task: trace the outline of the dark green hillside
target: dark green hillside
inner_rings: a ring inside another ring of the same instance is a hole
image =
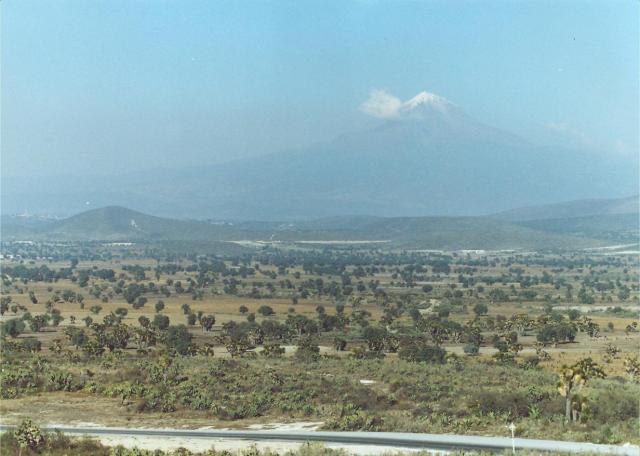
[[[327,242],[348,244],[357,241],[377,241],[377,247],[416,249],[483,249],[487,250],[510,249],[541,249],[590,247],[602,244],[583,235],[579,237],[565,235],[561,232],[554,232],[485,217],[401,217],[391,218],[369,217],[337,217],[298,223],[276,223],[244,222],[239,224],[227,223],[213,223],[155,217],[121,207],[106,207],[85,212],[47,225],[37,229],[29,227],[22,230],[18,227],[12,228],[11,239],[22,240],[109,241],[156,242],[162,241],[189,242],[193,245],[211,243],[224,241],[305,242],[316,241],[320,244]]]
[[[506,222],[480,217],[403,217],[399,218],[381,218],[372,220],[368,223],[359,225],[356,230],[318,231],[318,240],[334,239],[357,240],[382,240],[389,241],[388,246],[413,249],[487,249],[491,250],[504,249],[527,249],[578,248],[596,244],[597,241],[581,239],[540,231]],[[308,240],[310,233],[304,233]],[[282,239],[286,236],[283,232]]]
[[[578,237],[593,238],[606,240],[614,242],[637,242],[639,239],[639,214],[617,214],[580,217],[562,218],[542,220],[534,220],[521,222],[517,224],[536,230]]]
[[[638,195],[630,197],[615,199],[586,199],[553,204],[518,208],[495,214],[492,217],[497,219],[509,221],[530,221],[548,219],[563,219],[579,217],[612,215],[629,214],[637,214],[640,209]]]
[[[43,235],[52,239],[83,240],[135,241],[148,240],[184,240],[225,239],[229,237],[230,231],[229,227],[196,221],[179,220],[157,217],[145,214],[122,207],[110,206],[81,213],[55,223],[43,231]]]

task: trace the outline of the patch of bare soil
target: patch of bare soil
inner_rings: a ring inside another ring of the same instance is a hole
[[[263,426],[270,418],[234,421],[224,421],[216,419],[203,412],[188,410],[169,413],[139,413],[135,411],[133,404],[121,404],[120,400],[82,393],[55,392],[14,399],[7,399],[0,401],[0,424],[19,424],[24,418],[29,417],[42,426],[61,425],[87,426],[92,424],[98,426],[156,428],[176,428],[195,429],[209,427],[218,429],[245,428],[257,425]],[[274,423],[274,425],[287,425],[290,423]],[[318,424],[312,422],[311,427]],[[304,426],[308,423],[300,423]]]

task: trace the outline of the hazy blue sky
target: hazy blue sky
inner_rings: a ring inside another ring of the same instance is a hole
[[[147,166],[194,165],[314,143],[377,122],[359,109],[373,89],[382,89],[404,100],[423,90],[442,95],[486,123],[540,138],[551,132],[615,153],[637,154],[639,1],[431,1],[265,1],[5,0],[0,3],[2,18],[2,162],[4,175],[86,172],[104,173]]]

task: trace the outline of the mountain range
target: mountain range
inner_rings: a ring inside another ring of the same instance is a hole
[[[449,216],[473,216],[559,201],[600,197],[619,197],[637,193],[638,181],[637,157],[633,159],[575,149],[538,145],[507,132],[483,124],[446,99],[424,92],[406,102],[394,118],[384,119],[373,128],[342,135],[330,141],[301,149],[234,161],[219,165],[183,168],[177,156],[174,169],[149,169],[116,176],[63,176],[47,178],[2,178],[2,212],[6,214],[27,211],[34,213],[73,214],[89,208],[116,205],[169,217],[239,220],[310,220],[324,217],[354,215],[371,215],[384,217]],[[520,216],[504,212],[502,220]]]
[[[276,222],[270,221],[214,222],[174,219],[152,216],[125,208],[112,206],[91,210],[60,220],[34,220],[29,218],[2,216],[2,240],[109,241],[148,242],[171,241],[210,243],[250,243],[361,244],[377,245],[382,248],[435,249],[453,250],[460,249],[520,249],[585,248],[620,242],[638,243],[638,197],[624,199],[593,202],[578,201],[561,204],[568,217],[557,218],[557,205],[529,208],[481,217],[407,217],[337,216],[308,221],[288,222]],[[518,213],[521,220],[512,220]],[[532,214],[537,214],[538,219],[531,219]]]

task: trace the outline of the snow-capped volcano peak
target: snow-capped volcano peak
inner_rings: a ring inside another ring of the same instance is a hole
[[[445,98],[436,94],[425,91],[420,92],[412,98],[404,102],[397,97],[383,90],[373,90],[370,95],[369,99],[364,102],[361,106],[361,110],[365,113],[374,117],[380,118],[391,119],[406,116],[411,116],[429,113],[449,114],[456,109],[456,106]]]
[[[442,96],[424,91],[423,91],[412,98],[403,103],[400,111],[404,114],[408,114],[417,113],[424,110],[434,110],[441,113],[449,113],[454,106],[452,103]]]
[[[431,93],[424,91],[422,91],[412,98],[405,102],[404,102],[403,106],[407,109],[413,109],[419,106],[424,105],[428,105],[435,108],[444,109],[453,105],[447,99],[436,94]]]

